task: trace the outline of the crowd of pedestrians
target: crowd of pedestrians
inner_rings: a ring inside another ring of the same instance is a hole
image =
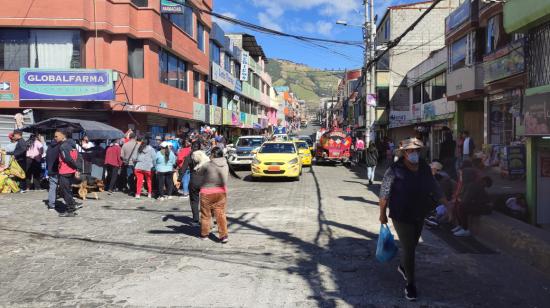
[[[0,193],[13,193],[48,189],[47,207],[51,210],[59,209],[61,217],[75,217],[82,203],[75,201],[73,188],[77,189],[82,184],[101,182],[108,195],[113,197],[114,192],[124,193],[138,200],[144,196],[160,202],[178,197],[184,200],[189,199],[194,227],[201,226],[201,238],[207,237],[210,232],[210,221],[215,217],[220,233],[220,241],[225,244],[228,240],[225,213],[227,198],[227,178],[230,170],[224,158],[225,138],[213,130],[197,132],[190,132],[177,138],[173,135],[165,135],[164,140],[158,136],[152,139],[137,135],[130,130],[122,140],[109,140],[108,145],[104,145],[105,140],[89,140],[85,135],[77,142],[69,137],[73,135],[63,130],[56,130],[49,145],[45,142],[43,136],[33,134],[25,141],[21,131],[17,130],[9,135],[10,144],[0,151]],[[92,170],[98,164],[102,171],[98,177]],[[64,206],[55,206],[60,195],[64,201]]]

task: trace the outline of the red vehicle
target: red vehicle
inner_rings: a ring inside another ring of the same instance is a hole
[[[344,132],[340,129],[333,129],[324,133],[320,138],[317,144],[315,154],[316,162],[337,162],[347,164],[350,162],[351,149],[352,139]]]

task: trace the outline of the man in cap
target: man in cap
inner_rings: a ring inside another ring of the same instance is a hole
[[[415,137],[401,141],[399,150],[402,154],[396,162],[391,165],[385,173],[380,192],[380,221],[383,225],[388,223],[388,217],[385,210],[389,207],[389,215],[397,232],[402,247],[401,252],[401,263],[398,268],[398,272],[402,275],[406,282],[405,295],[406,299],[412,301],[416,300],[417,294],[415,280],[415,252],[421,233],[425,218],[432,208],[436,199],[441,204],[448,204],[432,174],[430,166],[420,157],[419,152],[423,147],[423,143]]]

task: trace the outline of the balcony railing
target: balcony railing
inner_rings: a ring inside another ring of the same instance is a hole
[[[506,46],[497,50],[494,52],[484,57],[484,68],[485,72],[484,79],[485,84],[486,84],[525,72],[525,54],[524,50],[525,42],[524,39],[512,42]]]

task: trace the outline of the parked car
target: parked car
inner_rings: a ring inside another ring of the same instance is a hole
[[[230,165],[241,166],[251,165],[253,157],[252,151],[262,146],[263,143],[267,141],[264,136],[243,136],[239,138],[235,144],[229,144],[227,147],[227,155],[228,161]]]

